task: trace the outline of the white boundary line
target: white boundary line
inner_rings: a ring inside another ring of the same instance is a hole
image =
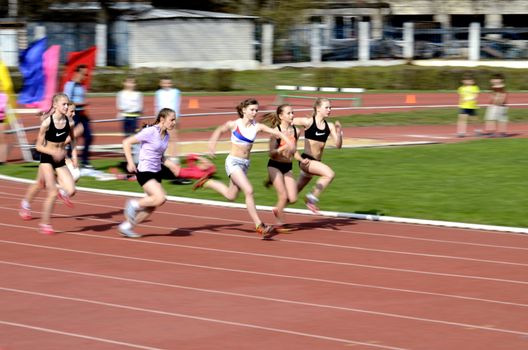
[[[89,336],[78,333],[67,332],[49,328],[46,328],[19,323],[0,320],[0,324],[13,327],[23,328],[49,333],[62,335],[84,339],[100,342],[129,347],[140,349],[149,350],[164,350],[159,348],[144,346],[123,342],[97,337]],[[8,291],[13,291],[12,289]]]
[[[404,348],[394,347],[386,345],[369,343],[311,333],[302,332],[285,329],[263,326],[256,324],[225,320],[214,318],[205,317],[148,308],[138,307],[130,305],[99,301],[90,299],[71,297],[56,294],[37,292],[27,290],[12,288],[0,287],[1,291],[9,292],[62,300],[108,307],[112,308],[128,310],[152,314],[193,320],[258,330],[310,338],[340,343],[359,345],[383,349],[398,350],[404,350]],[[528,335],[528,333],[496,328],[474,325],[459,324],[452,322],[441,321],[437,322],[444,325],[469,327],[486,331],[490,331],[522,335]],[[414,318],[409,316],[407,319],[421,321],[419,318]],[[384,316],[382,312],[378,314]],[[151,350],[157,348],[147,348]]]
[[[510,232],[524,234],[528,234],[528,228],[490,225],[457,222],[433,220],[387,216],[330,211],[320,211],[318,215],[329,217],[355,219],[372,221],[391,222],[446,227],[478,230],[504,232]],[[234,208],[245,209],[244,204],[212,200],[208,200],[184,197],[176,196],[167,196],[167,200],[177,202],[206,205]],[[81,191],[104,194],[109,194],[128,197],[144,197],[143,193],[120,191],[104,189],[98,189],[82,187],[75,188]],[[35,182],[34,180],[22,179],[0,174],[0,180],[10,181],[30,184]],[[313,215],[311,211],[306,209],[286,208],[285,212],[307,215]],[[273,207],[269,206],[256,205],[258,210],[271,211]]]

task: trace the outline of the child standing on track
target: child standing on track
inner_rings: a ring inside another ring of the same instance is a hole
[[[283,140],[273,135],[270,139],[270,158],[267,166],[269,178],[267,185],[272,183],[275,188],[278,197],[276,206],[272,211],[277,220],[280,225],[284,224],[283,212],[285,207],[288,203],[294,203],[297,199],[297,182],[293,175],[292,166],[292,157],[296,159],[302,164],[308,165],[309,159],[303,159],[295,149],[292,151]],[[298,138],[296,127],[292,125],[294,114],[292,107],[288,104],[282,104],[277,107],[276,112],[268,114],[264,117],[264,121],[269,123],[273,127],[285,135],[296,145]]]
[[[312,117],[294,118],[293,123],[295,125],[303,126],[305,139],[304,146],[304,152],[300,155],[304,159],[308,159],[308,162],[300,162],[301,171],[297,185],[299,194],[311,180],[313,175],[320,177],[311,192],[306,195],[305,200],[307,206],[312,212],[317,213],[319,209],[317,205],[321,192],[331,183],[335,176],[334,171],[328,166],[320,161],[329,135],[333,138],[336,148],[341,148],[342,144],[342,132],[339,120],[334,123],[325,121],[331,111],[331,105],[329,99],[323,98],[317,98],[314,104]]]
[[[507,136],[507,126],[508,120],[506,103],[507,97],[504,81],[504,76],[501,74],[494,74],[490,81],[492,93],[490,105],[486,110],[485,121],[485,133],[494,136],[504,137]]]
[[[56,198],[59,197],[64,200],[67,205],[72,206],[69,198],[75,194],[75,183],[70,172],[65,163],[66,155],[66,146],[68,139],[71,140],[72,150],[72,161],[74,166],[77,166],[77,153],[75,147],[74,124],[72,120],[67,117],[69,102],[68,96],[64,94],[56,94],[53,98],[52,107],[52,111],[42,122],[40,127],[36,145],[36,150],[41,153],[41,158],[36,182],[30,186],[21,204],[20,215],[23,219],[27,220],[31,219],[31,209],[30,204],[35,195],[43,187],[47,188],[48,194],[43,206],[41,221],[39,225],[40,232],[44,234],[53,234],[54,231],[50,223],[51,214]],[[57,180],[60,185],[60,190],[57,186]]]
[[[168,146],[169,140],[169,131],[175,127],[176,123],[176,117],[175,113],[172,109],[164,108],[159,111],[155,123],[144,128],[138,133],[123,140],[123,147],[127,163],[127,170],[131,173],[136,173],[137,181],[144,189],[146,196],[138,200],[129,200],[126,204],[124,211],[127,220],[120,224],[118,228],[120,233],[124,236],[130,238],[137,238],[142,236],[133,231],[133,228],[151,215],[157,207],[161,206],[166,200],[166,194],[161,184],[161,165],[162,163],[177,176],[180,170],[179,166],[168,159],[163,159],[164,154]],[[132,144],[141,143],[139,154],[139,163],[137,168],[132,156]]]
[[[477,109],[478,111],[477,101],[480,90],[478,86],[475,83],[473,78],[470,75],[466,74],[463,76],[462,83],[463,85],[458,88],[459,102],[459,112],[457,126],[457,137],[465,137],[467,132],[468,118],[477,118]]]
[[[247,176],[247,172],[250,164],[250,153],[257,134],[262,131],[285,141],[286,145],[284,149],[289,148],[293,150],[295,146],[292,142],[286,135],[263,124],[257,123],[255,119],[258,109],[258,102],[254,99],[246,99],[237,106],[237,111],[239,116],[238,120],[229,121],[217,128],[213,133],[209,141],[209,154],[214,157],[217,142],[220,136],[225,132],[229,131],[231,134],[231,150],[225,162],[226,172],[230,179],[229,185],[205,177],[196,182],[193,188],[195,189],[201,187],[211,188],[224,196],[227,200],[234,200],[240,191],[244,191],[246,206],[249,214],[255,225],[257,233],[261,235],[265,239],[271,238],[273,234],[273,227],[263,223],[258,214],[256,208],[253,195],[253,188]]]

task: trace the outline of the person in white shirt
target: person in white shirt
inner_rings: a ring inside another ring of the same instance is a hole
[[[173,83],[171,77],[161,77],[159,84],[160,88],[155,92],[154,103],[154,107],[155,113],[157,113],[164,108],[170,108],[175,112],[176,118],[176,127],[169,131],[170,139],[167,149],[166,156],[173,162],[179,165],[180,161],[178,156],[177,147],[181,99],[181,91],[173,87]],[[178,184],[191,184],[190,180],[181,178],[177,178],[172,182]]]
[[[170,131],[170,143],[167,149],[167,156],[172,158],[177,161],[177,151],[176,147],[177,141],[177,131],[179,128],[179,123],[181,100],[181,91],[173,87],[172,79],[168,77],[162,77],[159,84],[160,88],[155,92],[154,105],[156,115],[162,108],[169,108],[176,112],[176,127]]]
[[[123,89],[117,93],[116,100],[116,105],[118,112],[118,117],[123,118],[123,130],[126,138],[127,137],[135,134],[137,127],[137,119],[142,116],[143,108],[143,94],[140,92],[135,90],[136,84],[136,79],[133,77],[126,77],[123,83]]]

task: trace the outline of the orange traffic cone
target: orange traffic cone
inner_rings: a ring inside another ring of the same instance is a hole
[[[193,98],[191,99],[190,99],[188,104],[188,108],[193,109],[198,109],[199,107],[199,103],[198,99]]]
[[[414,95],[406,95],[405,103],[408,104],[415,104],[416,102],[416,96]]]

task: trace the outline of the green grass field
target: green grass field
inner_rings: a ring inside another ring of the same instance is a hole
[[[323,160],[334,169],[337,175],[335,180],[321,197],[320,209],[346,212],[369,213],[403,217],[522,227],[528,227],[528,176],[528,158],[526,154],[528,139],[484,139],[453,144],[357,149],[327,149]],[[266,176],[267,153],[253,153],[249,176],[255,188],[256,203],[263,205],[273,205],[276,197],[273,189],[266,189],[262,184]],[[137,182],[119,181],[96,181],[92,178],[84,177],[79,181],[78,186],[142,192]],[[163,181],[168,194],[189,197],[223,200],[221,196],[210,190],[205,189],[193,192],[190,185],[174,185],[167,181]],[[9,164],[0,167],[1,174],[34,179],[38,163],[26,164]],[[97,169],[105,170],[123,161],[117,158],[93,161]],[[225,156],[219,156],[215,161],[219,170],[217,174],[218,179],[227,182],[223,167]],[[301,199],[293,207],[304,207]],[[243,202],[242,194],[237,201]],[[296,164],[293,169],[298,173]]]
[[[340,116],[333,118],[340,121],[343,127],[387,126],[406,125],[454,125],[457,118],[457,109],[451,108],[439,108],[437,109],[419,109],[412,111],[385,113],[363,114],[354,114],[346,116]],[[528,114],[525,109],[514,109],[512,108],[508,110],[508,117],[510,122],[528,122]],[[209,128],[190,128],[181,130],[181,133],[202,132],[211,132],[217,127]],[[484,107],[478,111],[480,123],[482,123],[484,112]],[[298,113],[299,117],[304,114]],[[455,125],[452,129],[455,130]]]

